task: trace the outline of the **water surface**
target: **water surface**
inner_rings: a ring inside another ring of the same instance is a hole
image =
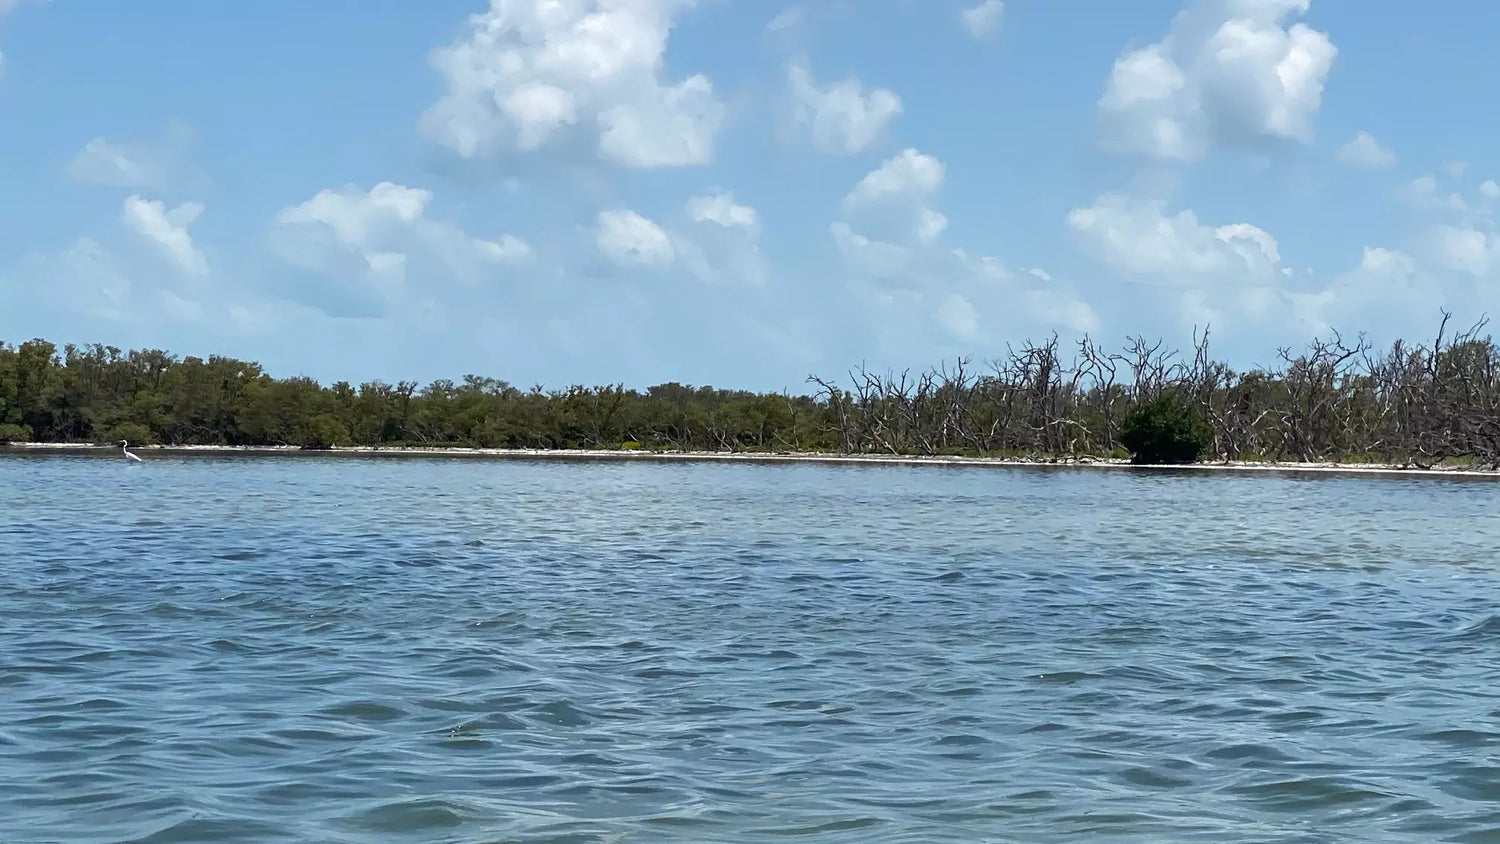
[[[630,841],[1500,842],[1500,610],[1496,610],[1500,483],[1435,479],[884,466],[149,456],[140,467],[101,457],[0,456],[0,841],[626,842]]]

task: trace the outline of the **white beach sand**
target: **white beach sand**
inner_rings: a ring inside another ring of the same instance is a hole
[[[1085,457],[1078,458],[1032,459],[1001,457],[966,457],[780,452],[689,452],[633,450],[555,450],[354,446],[322,450],[304,450],[295,446],[131,446],[140,454],[205,454],[398,457],[421,457],[678,461],[800,462],[981,467],[1044,467],[1148,471],[1163,469],[1180,469],[1216,472],[1301,472],[1343,474],[1480,477],[1500,479],[1500,471],[1484,468],[1461,468],[1451,467],[1424,469],[1393,464],[1319,462],[1212,461],[1193,464],[1140,466],[1121,459]],[[90,453],[116,451],[119,446],[103,445],[38,443],[0,445],[0,451]]]

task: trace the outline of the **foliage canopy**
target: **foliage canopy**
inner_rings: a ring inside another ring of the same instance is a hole
[[[1110,456],[1128,448],[1138,462],[1187,461],[1210,454],[1227,459],[1313,460],[1345,459],[1426,465],[1453,458],[1475,460],[1500,468],[1500,348],[1476,327],[1452,335],[1447,314],[1430,344],[1395,342],[1385,351],[1337,335],[1312,340],[1300,353],[1282,349],[1279,365],[1238,372],[1211,357],[1205,332],[1188,356],[1136,337],[1121,351],[1108,351],[1084,336],[1071,354],[1054,337],[1014,348],[982,369],[965,357],[924,372],[875,372],[860,367],[840,379],[810,377],[808,394],[764,393],[667,383],[636,390],[619,385],[521,390],[504,381],[475,375],[418,386],[414,381],[321,384],[307,377],[273,377],[255,363],[220,356],[179,358],[160,350],[123,351],[110,345],[62,346],[38,339],[12,345],[0,342],[0,442],[104,442],[327,448],[335,445],[577,449],[811,452],[1052,457]]]
[[[1214,432],[1193,408],[1174,394],[1168,393],[1137,406],[1122,418],[1119,442],[1132,454],[1132,462],[1144,464],[1193,464],[1213,444]]]

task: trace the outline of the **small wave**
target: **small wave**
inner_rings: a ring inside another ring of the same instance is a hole
[[[869,829],[885,822],[881,818],[864,816],[812,824],[785,826],[748,830],[754,834],[782,837],[813,838],[843,832],[851,832]]]
[[[1054,684],[1074,684],[1089,680],[1101,679],[1101,675],[1085,671],[1056,671],[1036,675],[1035,679],[1045,683]]]
[[[1272,811],[1287,812],[1300,812],[1377,800],[1392,800],[1395,795],[1336,777],[1302,777],[1255,784],[1230,787],[1230,791],[1240,794]]]
[[[378,723],[396,720],[409,714],[403,709],[376,701],[356,700],[344,702],[324,708],[319,713],[325,716],[345,720]]]
[[[582,726],[592,723],[596,720],[595,716],[566,700],[560,700],[539,705],[533,708],[532,712],[542,721],[561,726],[575,727]]]
[[[230,818],[206,818],[192,817],[178,821],[147,835],[127,840],[132,844],[195,844],[214,841],[235,841],[251,839],[269,840],[292,837],[292,831],[286,827],[264,822]]]
[[[1448,729],[1421,733],[1416,736],[1417,740],[1437,743],[1464,748],[1475,748],[1494,743],[1500,736],[1493,732],[1464,729]]]
[[[1248,761],[1268,763],[1282,763],[1296,761],[1294,757],[1271,745],[1256,743],[1238,743],[1210,750],[1205,756],[1212,759],[1234,761]]]
[[[993,744],[991,739],[975,734],[950,734],[939,737],[933,744],[942,747],[969,747]]]
[[[1127,784],[1150,789],[1170,789],[1185,788],[1193,785],[1193,780],[1189,778],[1175,775],[1157,769],[1134,766],[1120,771],[1118,775],[1119,779]]]
[[[1486,639],[1500,637],[1500,614],[1492,614],[1481,620],[1448,635],[1443,638],[1450,641],[1455,640]]]
[[[452,801],[438,798],[421,798],[387,802],[348,816],[347,822],[352,826],[375,833],[408,835],[431,831],[445,830],[465,825],[469,819],[469,814],[464,807]]]

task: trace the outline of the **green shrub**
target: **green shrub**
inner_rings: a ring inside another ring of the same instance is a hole
[[[1213,432],[1194,409],[1173,394],[1167,394],[1136,407],[1122,419],[1120,442],[1132,453],[1132,462],[1139,464],[1183,464],[1196,462],[1201,454],[1212,444]]]
[[[305,450],[325,450],[333,448],[339,439],[349,440],[349,434],[346,428],[335,418],[324,413],[309,420],[303,428],[298,443]]]
[[[625,441],[620,446],[621,450],[631,451],[640,450],[642,447],[641,443],[634,441]]]
[[[103,442],[110,445],[117,445],[123,440],[127,441],[133,445],[147,445],[155,443],[157,439],[151,429],[144,425],[133,422],[127,422],[115,426],[109,429]]]
[[[29,427],[17,424],[0,424],[0,444],[30,442],[32,432]]]

